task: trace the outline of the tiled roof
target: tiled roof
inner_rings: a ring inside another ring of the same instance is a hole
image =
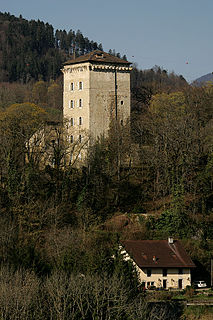
[[[174,239],[172,244],[165,240],[127,240],[122,242],[122,245],[134,261],[140,268],[147,267],[157,268],[160,267],[166,268],[170,267],[183,268],[183,267],[187,268],[191,268],[195,267],[195,266],[191,259],[187,254],[180,242]]]
[[[86,62],[105,63],[115,64],[122,65],[130,65],[131,63],[125,60],[119,58],[108,53],[104,52],[100,50],[96,50],[84,55],[82,55],[74,59],[68,61],[63,64],[65,65],[76,64]]]

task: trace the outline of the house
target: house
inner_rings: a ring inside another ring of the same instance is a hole
[[[138,272],[139,279],[143,287],[148,288],[151,286],[155,286],[157,288],[162,288],[166,289],[171,288],[183,289],[187,286],[191,285],[191,269],[195,267],[195,266],[191,259],[187,254],[179,240],[173,240],[173,238],[169,238],[168,240],[127,240],[122,242],[122,253],[125,260],[132,260]]]
[[[64,78],[63,105],[63,112],[69,128],[71,139],[70,137],[71,144],[79,140],[83,140],[85,136],[89,136],[94,141],[102,135],[107,136],[111,121],[113,118],[124,124],[130,116],[130,70],[131,72],[130,62],[124,60],[99,50],[93,52],[80,56],[65,63],[62,70]]]

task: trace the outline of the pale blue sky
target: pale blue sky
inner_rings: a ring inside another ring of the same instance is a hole
[[[54,0],[0,0],[0,12],[9,12],[16,16],[22,15],[24,19],[32,20],[30,19],[40,20],[52,24],[55,29],[76,30],[78,29],[91,40],[102,43],[104,50],[114,49],[122,54],[126,54],[128,60],[137,64],[140,69],[147,69],[157,65],[169,71],[173,71],[177,74],[182,74],[189,82],[207,73],[213,72],[213,43],[212,39],[213,27],[213,0],[134,0],[130,1],[124,0],[62,0],[58,1]]]

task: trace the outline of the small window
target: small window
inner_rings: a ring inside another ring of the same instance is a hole
[[[125,104],[124,103],[124,101],[121,101],[121,105]]]
[[[83,100],[81,99],[79,99],[79,108],[82,108],[83,104]]]
[[[70,121],[70,126],[74,126],[74,118],[71,118]]]
[[[70,100],[69,103],[69,108],[74,108],[74,100]]]
[[[147,277],[151,277],[152,272],[151,269],[147,269]]]
[[[163,268],[163,272],[162,272],[164,277],[168,276],[167,275],[167,268]]]
[[[72,81],[70,84],[70,91],[73,91],[74,89],[74,83]]]
[[[73,135],[69,135],[71,136],[68,136],[68,141],[71,143],[73,143],[74,139],[73,140]]]
[[[81,81],[79,81],[79,90],[83,90],[83,82]]]
[[[79,117],[79,125],[82,125],[82,121],[83,121],[82,117]]]
[[[79,140],[80,144],[82,141],[82,137],[83,136],[79,135]]]
[[[178,274],[183,274],[183,269],[181,268],[178,269]]]
[[[154,282],[151,282],[151,286],[154,286]]]

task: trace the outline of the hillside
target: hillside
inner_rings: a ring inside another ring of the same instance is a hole
[[[73,29],[68,32],[64,30],[54,30],[52,25],[43,22],[39,20],[37,21],[33,20],[29,21],[20,17],[18,18],[8,13],[0,13],[0,82],[8,82],[20,81],[24,83],[34,80],[43,79],[41,80],[48,81],[51,79],[56,79],[60,74],[60,70],[62,63],[70,58],[75,47],[76,55],[80,55],[94,50],[98,48],[102,50],[102,45],[90,40],[82,34],[79,29],[76,33]]]
[[[212,72],[210,73],[209,73],[200,77],[193,81],[193,85],[200,86],[204,85],[205,83],[209,81],[213,81],[213,72]]]

